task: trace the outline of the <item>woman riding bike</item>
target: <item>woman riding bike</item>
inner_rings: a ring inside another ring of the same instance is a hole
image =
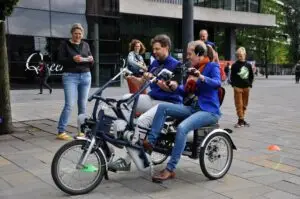
[[[147,138],[143,143],[145,149],[151,151],[164,125],[167,116],[177,119],[182,120],[177,129],[175,144],[172,150],[171,158],[168,163],[166,168],[157,175],[152,177],[154,181],[161,181],[176,177],[175,176],[175,168],[180,159],[181,155],[185,148],[187,135],[189,131],[217,123],[221,115],[219,107],[220,107],[218,93],[218,89],[221,85],[219,65],[211,61],[207,55],[207,47],[203,41],[193,41],[188,44],[187,53],[187,59],[190,60],[194,70],[187,80],[185,84],[179,86],[175,83],[171,83],[170,87],[185,96],[193,94],[199,98],[190,105],[172,104],[162,104],[158,105],[157,111],[152,124],[152,128]]]

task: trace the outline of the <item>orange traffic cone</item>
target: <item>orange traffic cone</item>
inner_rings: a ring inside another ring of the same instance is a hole
[[[279,146],[275,145],[270,145],[269,147],[268,145],[268,150],[271,151],[280,151],[281,150]]]

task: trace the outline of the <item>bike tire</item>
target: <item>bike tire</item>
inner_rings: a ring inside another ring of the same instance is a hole
[[[201,169],[203,173],[208,179],[213,180],[219,179],[225,176],[230,168],[232,163],[233,157],[233,147],[231,141],[231,140],[228,135],[222,132],[216,132],[216,133],[209,137],[206,141],[203,147],[200,148],[200,152],[199,159]],[[223,169],[223,172],[218,175],[214,175],[209,172],[205,163],[205,158],[204,160],[205,154],[205,152],[208,145],[211,141],[213,139],[218,136],[224,138],[225,141],[226,139],[226,144],[229,148],[228,152],[229,154],[229,156],[226,163],[225,169]]]
[[[72,141],[67,143],[60,148],[56,153],[53,159],[51,166],[51,174],[54,182],[59,189],[68,194],[73,195],[79,195],[89,193],[99,185],[103,179],[104,175],[106,171],[106,164],[105,159],[103,155],[100,150],[95,150],[94,153],[98,156],[100,160],[100,164],[99,164],[101,168],[100,172],[96,179],[90,186],[84,189],[80,190],[75,190],[66,186],[60,179],[58,175],[58,163],[62,155],[66,151],[70,148],[75,146],[77,145],[82,147],[83,148],[87,143],[87,141],[83,140],[74,140]]]

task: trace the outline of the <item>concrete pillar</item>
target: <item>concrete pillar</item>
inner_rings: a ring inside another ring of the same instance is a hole
[[[183,1],[182,2],[182,40],[183,56],[183,60],[187,59],[186,58],[186,50],[188,42],[193,41],[194,39],[194,30],[193,15],[194,1],[192,0],[185,0]]]
[[[231,8],[232,11],[235,11],[235,1],[237,0],[230,0]]]
[[[100,85],[100,75],[99,58],[99,25],[97,21],[95,21],[94,26],[94,36],[93,34],[94,45],[95,51],[94,49],[95,54],[94,57],[94,67],[95,79],[94,83],[95,81],[95,86],[99,87]]]
[[[235,60],[236,43],[236,35],[235,28],[231,27],[227,27],[229,28],[225,28],[225,59],[228,60]]]

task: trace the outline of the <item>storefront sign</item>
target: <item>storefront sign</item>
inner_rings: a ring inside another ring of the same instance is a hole
[[[39,55],[40,59],[40,61],[43,61],[44,57],[43,58],[43,54],[39,53],[35,53],[31,54],[28,58],[26,62],[26,67],[25,71],[29,70],[31,71],[35,71],[37,75],[39,72],[39,65],[31,65],[30,62],[33,56],[38,55]],[[63,66],[59,64],[53,63],[51,65],[47,64],[46,65],[50,70],[51,72],[55,72],[57,73],[62,71],[63,70]]]

